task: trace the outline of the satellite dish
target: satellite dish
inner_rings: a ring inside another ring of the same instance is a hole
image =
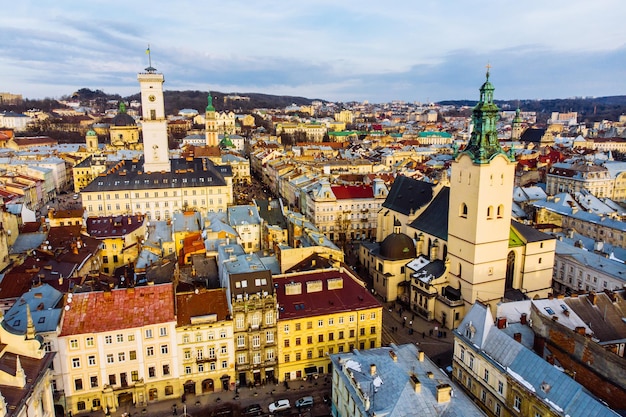
[[[64,309],[66,310],[64,311],[69,311],[70,310],[70,306],[68,305],[66,305]]]

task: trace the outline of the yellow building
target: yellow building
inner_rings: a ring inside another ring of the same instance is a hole
[[[188,394],[205,394],[222,391],[235,390],[235,381],[233,329],[233,323],[230,317],[225,288],[211,290],[199,290],[195,292],[180,293],[176,294],[177,320],[178,357],[180,359],[180,383],[184,388],[184,392]]]
[[[118,114],[111,121],[109,129],[110,139],[110,145],[116,149],[128,149],[135,150],[142,149],[142,145],[139,141],[139,128],[133,117],[126,113],[126,107],[124,102],[120,102]]]
[[[346,124],[350,124],[354,122],[353,121],[354,116],[351,110],[343,110],[338,113],[334,113],[334,119],[339,122],[342,122]]]
[[[134,263],[139,254],[141,241],[145,236],[146,230],[145,219],[143,215],[130,215],[123,216],[88,218],[86,222],[86,226],[87,234],[101,242],[101,248],[100,271],[106,274],[112,274],[117,268]]]
[[[60,210],[50,209],[48,212],[48,222],[50,227],[55,227],[75,225],[82,226],[83,224],[83,215],[84,211],[83,209],[69,210]]]
[[[296,380],[331,372],[330,354],[381,347],[382,321],[382,306],[355,276],[348,271],[341,269],[327,269],[273,276],[278,302],[278,364],[280,380]]]
[[[172,159],[173,172],[144,172],[142,160],[129,160],[121,161],[107,172],[100,175],[81,191],[82,203],[89,217],[125,215],[136,213],[143,213],[150,219],[169,219],[175,210],[195,210],[201,212],[224,212],[228,204],[232,204],[232,176],[230,167],[213,165],[208,159],[190,159]]]
[[[293,134],[297,132],[303,132],[306,136],[308,140],[315,142],[322,142],[324,136],[327,132],[327,128],[325,125],[318,123],[278,123],[275,127],[277,136],[283,133],[288,134]]]

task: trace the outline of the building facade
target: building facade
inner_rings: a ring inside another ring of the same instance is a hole
[[[200,290],[176,294],[177,306],[177,346],[181,369],[179,371],[180,383],[186,394],[205,394],[235,389],[235,376],[233,334],[233,322],[230,318],[225,288],[211,290]]]
[[[61,320],[58,341],[58,351],[61,358],[61,367],[57,371],[57,389],[63,390],[67,412],[75,413],[101,410],[115,412],[118,408],[125,410],[132,405],[141,405],[160,400],[179,397],[184,389],[179,383],[180,366],[177,347],[173,284],[169,284],[121,289],[115,289],[110,291],[68,294],[65,300],[64,314]]]
[[[330,355],[338,353],[351,352],[355,349],[361,350],[379,348],[381,344],[382,328],[382,306],[355,277],[346,270],[336,269],[325,269],[310,272],[286,274],[273,276],[277,292],[279,322],[278,329],[278,357],[280,373],[279,378],[285,381],[313,378],[332,371]]]

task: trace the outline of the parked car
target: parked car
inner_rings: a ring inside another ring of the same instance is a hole
[[[251,404],[244,408],[242,414],[245,416],[258,416],[262,414],[262,409],[260,405],[258,404]]]
[[[269,404],[268,408],[270,413],[272,413],[287,410],[291,408],[290,401],[287,399],[281,399]]]
[[[313,397],[311,396],[305,396],[303,397],[298,399],[295,403],[295,407],[299,408],[309,408],[313,406]]]
[[[233,410],[231,406],[223,406],[214,410],[211,416],[218,417],[228,417],[233,416]]]

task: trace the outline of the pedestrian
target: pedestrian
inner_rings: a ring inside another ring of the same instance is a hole
[[[415,318],[415,314],[413,312],[412,316],[412,320],[416,319]]]
[[[443,334],[445,335],[442,337],[447,338],[447,333],[445,330]]]
[[[406,327],[406,323],[407,322],[403,321],[402,326],[403,328]]]
[[[425,337],[425,332],[422,332],[422,336],[424,340]]]
[[[429,332],[429,336],[432,336],[433,334],[433,329],[430,329]]]
[[[412,326],[413,321],[411,319],[409,322],[410,327],[411,326]]]
[[[407,317],[405,315],[403,318],[404,323],[405,322],[407,321]]]

